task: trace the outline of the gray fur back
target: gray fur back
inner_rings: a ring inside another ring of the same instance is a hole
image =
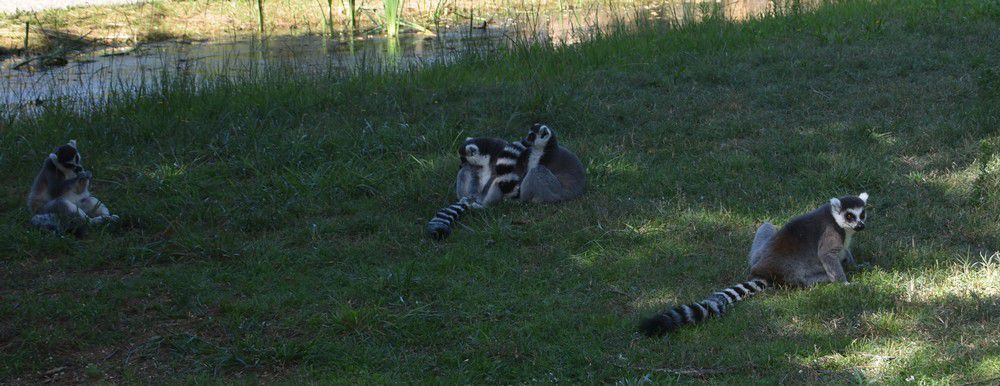
[[[556,174],[563,186],[569,186],[573,187],[571,191],[567,192],[566,199],[573,198],[583,194],[586,189],[586,173],[584,165],[576,155],[561,146],[559,146],[557,151],[561,154],[554,158],[552,164],[548,166],[552,170],[560,170],[564,172]]]
[[[749,255],[749,266],[752,267],[756,264],[760,257],[761,252],[764,250],[767,244],[774,236],[777,232],[777,228],[771,223],[763,223],[758,229],[752,243]]]

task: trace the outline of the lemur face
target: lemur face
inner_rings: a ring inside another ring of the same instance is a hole
[[[71,140],[66,144],[55,149],[55,152],[50,154],[49,158],[53,160],[55,165],[60,169],[65,172],[79,173],[83,170],[81,157],[76,147],[76,140]]]
[[[545,147],[555,136],[554,131],[549,127],[543,124],[535,123],[529,130],[528,136],[527,138],[529,143],[531,143],[533,147]]]
[[[862,193],[857,196],[847,196],[839,198],[832,198],[830,202],[832,214],[838,225],[846,230],[857,231],[863,230],[865,226],[866,215],[865,206],[867,202],[868,193]]]
[[[475,138],[467,138],[465,143],[459,148],[459,155],[463,164],[470,164],[470,165],[483,167],[489,165],[489,156],[483,152],[475,142]]]

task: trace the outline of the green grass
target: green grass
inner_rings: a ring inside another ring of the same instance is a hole
[[[241,83],[218,82],[197,93],[177,82],[161,97],[120,98],[104,109],[78,114],[57,110],[0,125],[0,166],[6,182],[0,201],[0,381],[34,383],[45,379],[124,382],[314,381],[320,383],[701,383],[882,383],[953,384],[995,381],[1000,374],[1000,131],[1000,4],[996,1],[912,1],[840,2],[812,13],[738,23],[713,20],[680,29],[649,25],[567,48],[530,47],[397,74],[364,74],[348,78],[302,78],[271,72]],[[773,290],[737,306],[725,318],[680,331],[665,340],[640,338],[635,331],[638,319],[675,302],[695,300],[747,276],[745,255],[756,224],[766,220],[782,222],[837,195],[870,192],[870,226],[858,237],[854,254],[869,267],[850,274],[853,286],[827,285],[808,290]],[[443,244],[426,239],[422,227],[434,211],[452,200],[456,145],[467,135],[518,137],[535,120],[550,123],[587,164],[591,190],[579,201],[555,205],[506,204],[468,215],[465,225]],[[75,137],[97,179],[93,191],[124,219],[121,224],[77,241],[29,229],[23,199],[37,166],[54,146]]]

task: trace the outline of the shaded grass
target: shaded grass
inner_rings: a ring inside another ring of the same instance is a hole
[[[1000,207],[996,97],[1000,8],[996,1],[874,2],[846,1],[806,14],[737,23],[715,20],[678,29],[649,25],[567,48],[532,46],[404,73],[321,79],[269,73],[243,84],[221,83],[200,92],[168,87],[165,95],[122,100],[85,115],[52,110],[38,118],[15,121],[0,131],[0,168],[10,171],[0,216],[0,326],[0,380],[30,382],[47,378],[120,381],[309,380],[320,382],[633,383],[775,383],[918,382],[936,384],[984,381],[1000,376],[998,329]],[[869,267],[851,274],[853,286],[825,286],[803,291],[775,290],[738,306],[724,319],[681,331],[666,340],[638,338],[635,320],[669,303],[689,301],[746,277],[745,256],[755,225],[764,220],[782,222],[839,194],[871,192],[871,219],[854,252]],[[428,216],[451,199],[455,146],[467,135],[518,136],[535,120],[551,123],[588,166],[591,191],[577,202],[547,206],[508,204],[467,216],[466,225],[445,243],[431,242],[421,233]],[[97,178],[94,191],[125,219],[122,224],[78,241],[28,230],[22,197],[39,163],[54,145],[75,137]]]

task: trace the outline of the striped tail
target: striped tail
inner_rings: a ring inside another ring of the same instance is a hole
[[[766,289],[769,285],[767,280],[756,278],[746,282],[735,285],[716,292],[701,302],[678,306],[644,320],[639,327],[640,331],[647,336],[659,336],[672,331],[684,325],[701,322],[713,316],[718,317],[725,313],[726,309],[734,303],[748,298]]]
[[[426,224],[426,230],[431,237],[437,240],[442,240],[448,237],[452,232],[452,226],[469,207],[468,198],[462,198],[457,202],[438,211],[432,219]]]
[[[518,199],[520,192],[520,177],[516,172],[516,168],[519,164],[523,164],[530,151],[528,147],[529,144],[525,138],[519,141],[509,143],[501,152],[498,156],[495,168],[496,178],[499,188],[503,194],[503,198],[512,199]]]

